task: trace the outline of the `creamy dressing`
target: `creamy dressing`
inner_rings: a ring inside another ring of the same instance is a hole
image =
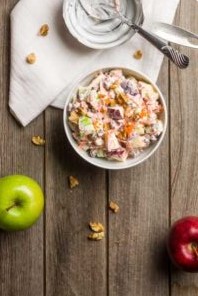
[[[120,0],[91,0],[93,1],[87,0],[79,0],[84,10],[88,13],[90,17],[94,17],[97,19],[102,20],[106,18],[106,14],[104,10],[105,8],[108,9],[110,8],[111,10],[111,14],[115,14],[117,12],[121,12],[121,5]]]

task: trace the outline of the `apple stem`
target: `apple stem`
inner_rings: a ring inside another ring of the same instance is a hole
[[[192,244],[192,249],[197,258],[198,258],[198,245],[196,244]]]
[[[16,207],[16,204],[15,203],[13,204],[5,210],[7,211],[8,213],[12,208]]]

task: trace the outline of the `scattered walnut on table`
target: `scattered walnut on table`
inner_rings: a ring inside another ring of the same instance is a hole
[[[37,146],[44,146],[45,145],[45,141],[42,137],[38,136],[33,136],[32,139],[32,143]]]
[[[88,239],[96,241],[102,240],[104,237],[104,232],[99,232],[101,233],[90,233],[88,237]]]
[[[79,184],[79,182],[77,178],[72,176],[69,176],[69,185],[71,189],[72,189],[78,186]]]
[[[36,57],[35,53],[30,53],[26,58],[26,62],[30,64],[34,64],[35,63],[37,58]]]
[[[39,35],[45,37],[48,35],[49,31],[49,26],[47,24],[43,24],[45,25],[42,25],[39,31]]]
[[[115,213],[117,213],[120,209],[118,205],[114,202],[110,201],[109,206],[110,209]]]
[[[141,50],[137,50],[133,55],[134,58],[138,60],[142,58],[143,54]]]
[[[90,222],[89,225],[90,229],[96,233],[99,233],[104,232],[104,227],[101,223],[97,222]]]

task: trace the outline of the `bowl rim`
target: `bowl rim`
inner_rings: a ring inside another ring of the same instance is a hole
[[[136,166],[144,162],[154,154],[161,144],[165,136],[167,128],[168,120],[168,116],[167,105],[164,97],[162,93],[157,84],[152,81],[148,76],[140,71],[131,68],[116,66],[107,66],[109,67],[97,68],[94,70],[84,72],[73,84],[67,96],[64,107],[63,116],[63,123],[65,132],[67,139],[77,154],[87,162],[95,166],[103,169],[112,170],[119,170],[131,168]],[[95,163],[94,159],[87,154],[87,156],[83,155],[77,145],[75,141],[70,133],[71,130],[68,124],[67,115],[67,111],[68,105],[71,100],[76,88],[80,85],[81,81],[86,79],[90,76],[98,73],[96,72],[113,70],[114,69],[120,69],[129,72],[133,72],[134,77],[139,76],[146,82],[150,83],[157,91],[160,95],[160,99],[162,103],[164,111],[164,121],[163,119],[164,129],[159,139],[156,143],[152,150],[144,157],[135,163],[128,164],[127,161],[123,163],[122,167],[114,167],[113,162],[107,159],[106,165],[102,165]]]

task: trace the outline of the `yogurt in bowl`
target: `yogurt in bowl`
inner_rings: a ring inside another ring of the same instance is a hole
[[[87,161],[97,166],[107,169],[122,169],[134,166],[142,162],[152,155],[159,146],[165,134],[167,123],[167,111],[164,99],[158,87],[147,77],[143,74],[126,68],[109,68],[96,71],[88,75],[82,80],[77,82],[70,94],[65,105],[64,114],[64,125],[67,137],[76,152]]]
[[[63,16],[66,25],[70,33],[81,43],[88,47],[95,49],[104,49],[113,47],[121,44],[129,40],[135,33],[128,25],[122,24],[119,19],[115,19],[107,21],[99,21],[89,16],[85,9],[83,8],[86,4],[86,7],[92,4],[93,0],[65,0],[63,7]],[[143,14],[141,0],[122,0],[119,7],[121,13],[138,25],[142,24],[144,19]],[[119,6],[117,5],[120,3],[113,0],[101,0],[104,2],[115,1],[115,5]]]

